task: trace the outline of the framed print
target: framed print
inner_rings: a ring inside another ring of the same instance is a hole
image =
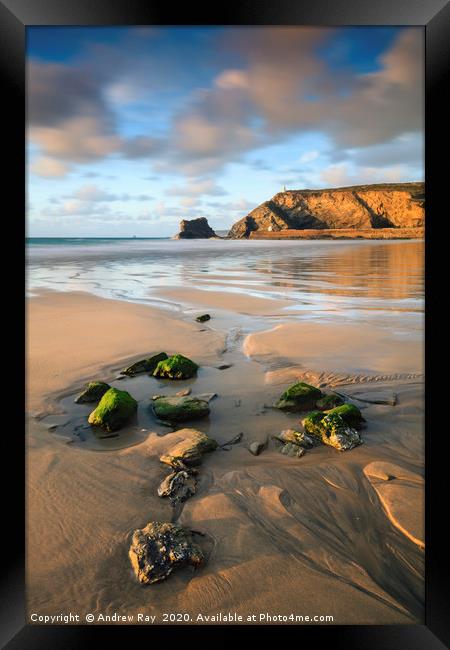
[[[443,530],[445,435],[442,425],[445,380],[435,387],[430,338],[437,342],[443,298],[435,293],[444,256],[434,253],[439,242],[445,167],[436,162],[445,129],[444,75],[448,58],[448,3],[428,2],[245,3],[209,11],[189,6],[176,11],[158,2],[0,1],[9,165],[20,185],[12,197],[19,247],[25,238],[25,349],[25,427],[13,443],[23,487],[6,506],[18,519],[4,580],[3,645],[8,648],[95,648],[109,632],[126,642],[131,633],[144,639],[193,638],[199,633],[227,644],[233,634],[297,633],[345,648],[443,648],[449,641],[447,584],[443,578],[448,561]]]

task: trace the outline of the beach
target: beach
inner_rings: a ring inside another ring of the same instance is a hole
[[[27,611],[46,615],[68,612],[114,616],[152,615],[161,624],[164,614],[181,613],[190,619],[170,622],[204,624],[205,618],[232,613],[264,625],[281,615],[283,624],[320,622],[315,616],[333,617],[327,624],[407,624],[424,622],[424,532],[423,241],[225,241],[111,240],[97,243],[90,241],[37,242],[27,247]],[[298,425],[301,415],[270,408],[286,387],[298,380],[341,393],[358,405],[366,419],[362,445],[343,453],[322,444],[296,459],[280,454],[270,436]],[[197,493],[176,510],[156,492],[167,471],[158,458],[185,435],[157,423],[149,408],[153,394],[173,395],[186,387],[196,394],[216,392],[209,417],[191,425],[223,444],[242,432],[242,442],[206,455],[200,469]],[[151,521],[174,522],[201,533],[199,543],[207,560],[199,569],[183,568],[158,585],[141,586],[135,579],[128,556],[131,534]],[[85,425],[92,405],[74,405],[74,396],[93,378],[130,392],[138,402],[137,420],[113,437],[100,438]],[[143,375],[118,379],[119,371],[134,361],[161,351],[186,355],[200,365],[197,378],[173,382]],[[267,448],[257,457],[248,452],[249,442],[270,440]],[[194,318],[207,312],[212,317],[202,324]],[[299,621],[288,616],[310,617]]]

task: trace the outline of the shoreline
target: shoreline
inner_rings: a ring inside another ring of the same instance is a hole
[[[299,333],[265,331],[230,331],[231,316],[201,324],[194,322],[193,309],[167,311],[128,302],[98,298],[89,294],[46,292],[28,301],[28,389],[41,419],[30,417],[27,436],[28,532],[34,539],[28,550],[28,610],[52,614],[57,608],[106,613],[117,611],[131,614],[144,610],[158,617],[164,610],[211,614],[231,607],[244,616],[256,611],[284,614],[294,611],[334,615],[336,624],[420,622],[423,552],[390,518],[364,470],[372,462],[393,463],[399,476],[394,482],[415,511],[420,510],[420,492],[409,493],[401,477],[406,472],[423,475],[422,425],[423,389],[421,379],[390,378],[372,373],[370,382],[354,375],[327,371],[322,359],[330,352],[321,348],[324,332],[314,339],[304,324],[310,355],[318,357],[314,369],[298,364],[300,357],[284,360],[278,346]],[[152,520],[170,521],[174,514],[168,502],[156,496],[156,487],[166,472],[157,459],[179,438],[159,426],[148,415],[149,396],[160,391],[171,394],[187,386],[195,392],[217,392],[209,418],[192,424],[221,443],[243,430],[245,439],[228,452],[216,451],[203,460],[198,493],[185,503],[177,518],[181,525],[202,531],[207,563],[199,571],[181,570],[159,585],[144,587],[136,583],[126,555],[132,531]],[[301,378],[346,390],[395,390],[400,397],[397,407],[361,403],[368,425],[362,446],[344,454],[321,446],[300,459],[285,458],[272,445],[256,458],[246,449],[250,440],[260,440],[294,424],[299,418],[266,408],[286,386]],[[71,418],[85,418],[90,407],[73,405],[73,395],[86,379],[109,379],[122,366],[148,352],[164,349],[184,353],[202,364],[197,378],[173,384],[145,376],[110,383],[135,395],[139,402],[138,425],[117,440],[70,440]],[[249,302],[245,311],[270,314],[275,305]],[[244,356],[244,341],[253,348],[251,356]],[[399,549],[406,561],[400,560],[390,549]],[[327,324],[328,338],[333,336],[334,324]],[[231,364],[225,371],[217,368],[224,362]]]

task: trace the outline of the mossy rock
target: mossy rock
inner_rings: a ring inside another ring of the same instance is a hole
[[[99,381],[92,381],[87,384],[85,390],[79,395],[74,399],[75,403],[90,403],[99,402],[103,395],[111,388],[107,383]]]
[[[279,409],[292,412],[301,411],[305,411],[314,408],[316,401],[323,396],[322,392],[317,388],[303,382],[298,382],[291,386],[282,394],[275,407]]]
[[[175,354],[164,360],[161,360],[157,365],[153,373],[153,376],[162,378],[166,378],[178,380],[193,378],[196,374],[199,366],[194,362],[188,358],[180,354]]]
[[[162,396],[153,400],[153,409],[157,417],[161,420],[169,422],[179,422],[192,420],[201,418],[209,415],[210,409],[207,401],[191,396],[178,396],[170,397]]]
[[[323,428],[324,434],[321,441],[341,451],[349,450],[362,443],[360,435],[356,429],[347,424],[339,414],[335,413],[331,413],[322,418],[321,425]]]
[[[157,366],[159,362],[168,359],[168,355],[164,352],[162,352],[147,358],[138,361],[121,371],[121,375],[122,374],[132,377],[137,374],[146,372],[153,373]]]
[[[337,449],[342,451],[351,449],[362,443],[361,437],[354,427],[351,426],[337,413],[330,412],[326,414],[320,411],[315,411],[310,413],[304,418],[302,422],[305,432],[319,440],[324,444],[332,446]]]
[[[137,409],[137,401],[126,391],[119,390],[115,388],[110,388],[103,396],[95,410],[90,413],[88,420],[89,424],[101,427],[109,432],[116,431],[126,424],[135,413]]]
[[[218,445],[217,441],[211,438],[205,434],[199,431],[190,429],[184,429],[188,437],[176,444],[159,458],[162,463],[167,464],[176,469],[182,469],[200,464],[202,459],[203,454],[216,449]]]
[[[211,318],[212,317],[208,314],[204,314],[197,317],[196,316],[196,321],[201,323],[209,321]]]
[[[306,433],[317,438],[322,439],[322,428],[320,424],[324,416],[324,412],[315,410],[309,413],[306,416],[302,421],[302,424]]]
[[[354,405],[349,403],[346,403],[342,405],[327,411],[327,415],[339,415],[343,420],[347,424],[352,427],[356,428],[361,427],[365,420],[364,419],[359,408]]]
[[[318,410],[324,411],[329,410],[344,404],[344,400],[338,395],[334,393],[328,394],[316,401],[315,405]]]

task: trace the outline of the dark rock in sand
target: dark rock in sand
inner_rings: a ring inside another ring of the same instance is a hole
[[[263,441],[252,441],[249,445],[248,449],[254,456],[258,456],[263,450],[265,450],[268,444],[268,440]]]
[[[129,557],[137,579],[142,584],[151,584],[163,581],[171,574],[173,570],[188,565],[198,566],[203,562],[204,558],[202,551],[193,541],[190,531],[170,523],[150,522],[145,528],[134,531],[129,552]]]
[[[160,461],[171,466],[176,469],[185,469],[192,466],[201,464],[203,454],[216,449],[218,445],[216,441],[205,434],[196,430],[190,429],[185,429],[186,438],[169,449],[166,454],[160,456]]]
[[[92,381],[87,384],[85,390],[79,395],[74,399],[75,403],[90,403],[99,402],[103,395],[111,388],[107,383],[99,381]]]
[[[168,359],[168,355],[164,352],[162,352],[147,358],[138,361],[121,371],[121,374],[126,375],[132,377],[137,374],[146,372],[153,373],[157,366],[159,362]]]
[[[205,322],[210,320],[211,318],[212,317],[208,314],[203,314],[205,315],[201,315],[197,317],[196,316],[196,321],[199,322]]]
[[[288,429],[283,431],[276,439],[280,440],[286,444],[288,443],[295,444],[304,448],[309,449],[313,447],[317,444],[316,440],[312,437],[309,436],[304,432],[297,431],[293,429]]]
[[[153,376],[162,378],[166,378],[179,380],[192,378],[196,375],[199,366],[194,362],[188,358],[180,354],[176,354],[159,362],[153,372]]]
[[[289,387],[281,396],[277,403],[274,406],[279,409],[291,412],[304,411],[314,408],[317,400],[323,397],[323,393],[317,388],[303,382],[298,382]]]
[[[103,396],[95,410],[90,413],[88,420],[89,424],[102,427],[108,432],[113,432],[119,429],[126,424],[135,413],[137,409],[137,402],[128,392],[119,390],[115,388],[110,388]]]
[[[179,396],[169,397],[163,396],[153,400],[153,409],[157,417],[162,420],[168,422],[182,422],[206,417],[210,412],[209,406],[207,401],[191,396]]]
[[[185,470],[175,471],[169,474],[161,483],[158,489],[158,495],[161,497],[169,497],[172,505],[174,506],[178,503],[182,503],[195,494],[197,485],[197,480],[195,476],[196,471],[192,469],[188,471]]]
[[[287,456],[299,458],[303,456],[307,452],[304,448],[294,443],[287,443],[282,445],[280,449],[280,453]]]

